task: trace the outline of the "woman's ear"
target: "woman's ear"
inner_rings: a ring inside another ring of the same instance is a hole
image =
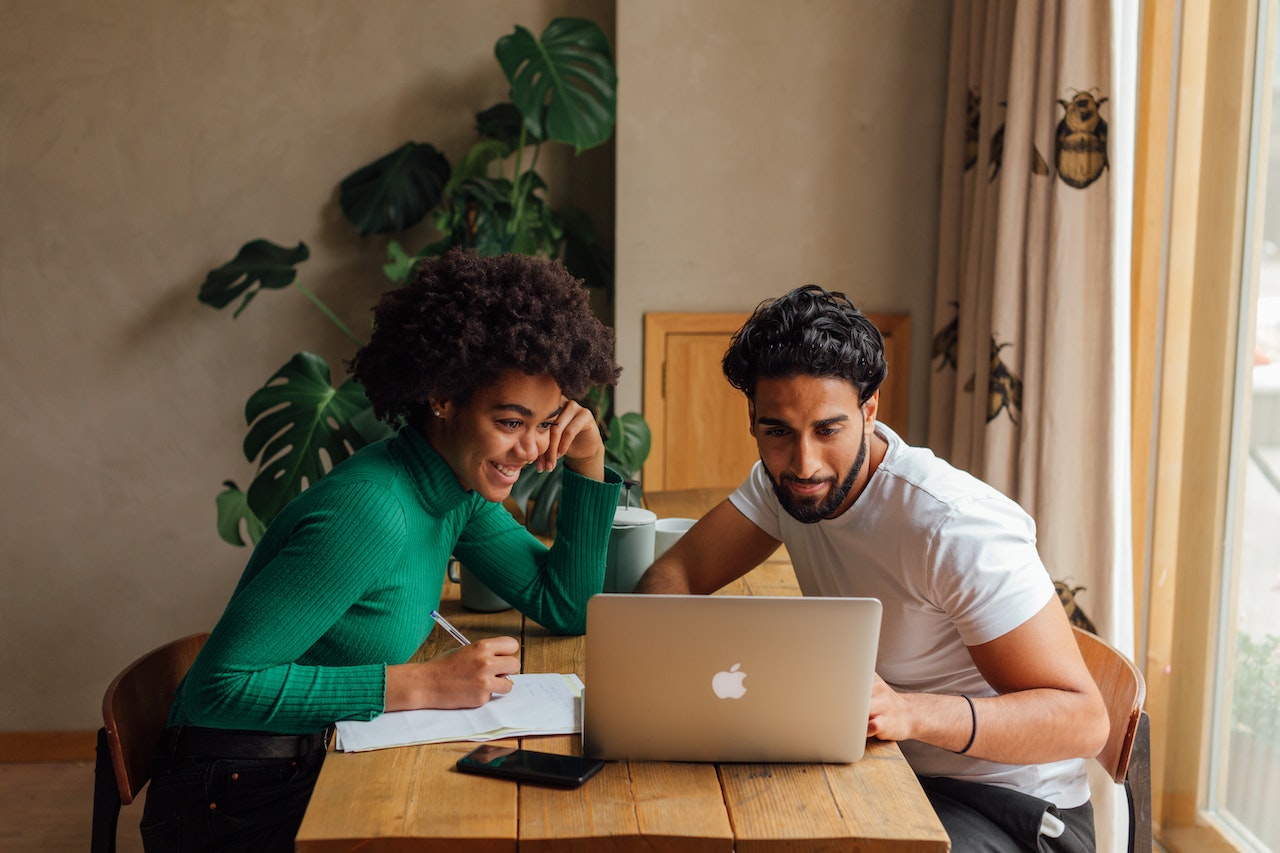
[[[443,399],[429,398],[430,409],[433,416],[437,418],[449,418],[454,412],[454,404],[449,400]]]

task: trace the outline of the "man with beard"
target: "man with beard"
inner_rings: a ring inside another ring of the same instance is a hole
[[[709,594],[747,573],[785,542],[804,595],[877,597],[883,604],[882,628],[867,736],[899,742],[958,850],[1094,850],[1094,828],[1084,758],[1096,755],[1109,733],[1106,709],[1082,659],[1049,575],[1035,550],[1035,524],[1015,502],[923,449],[909,446],[876,419],[879,387],[887,374],[881,333],[842,295],[810,284],[760,306],[735,336],[722,362],[727,380],[746,395],[750,429],[761,457],[742,486],[705,516],[646,572],[637,592]]]

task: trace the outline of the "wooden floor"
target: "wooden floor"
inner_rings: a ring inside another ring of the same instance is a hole
[[[18,851],[72,851],[83,853],[89,849],[91,832],[94,768],[92,761],[47,763],[0,763],[0,851],[11,853]],[[144,798],[140,798],[120,812],[117,849],[123,853],[137,853],[142,850],[138,829]]]

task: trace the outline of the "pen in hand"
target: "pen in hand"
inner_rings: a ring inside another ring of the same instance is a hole
[[[437,610],[433,610],[429,613],[432,619],[462,646],[467,646],[472,643],[455,627],[442,615]],[[512,680],[510,675],[502,676],[508,680]]]
[[[437,610],[432,610],[430,613],[431,618],[462,646],[470,645],[470,641],[444,617]]]

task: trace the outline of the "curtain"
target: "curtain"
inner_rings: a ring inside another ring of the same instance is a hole
[[[1037,521],[1039,549],[1073,622],[1096,631],[1132,657],[1134,650],[1128,456],[1129,428],[1129,287],[1134,103],[1138,31],[1135,4],[1085,0],[1019,3],[1014,0],[956,0],[953,16],[943,162],[938,271],[933,328],[929,444],[935,452],[1017,500]],[[1091,761],[1099,850],[1123,849],[1128,813],[1117,787]]]
[[[1131,568],[1125,554],[1128,534],[1121,500],[1129,493],[1122,462],[1127,456],[1127,379],[1127,286],[1117,288],[1118,249],[1127,275],[1127,240],[1117,235],[1117,176],[1110,125],[1115,109],[1112,8],[1109,0],[1021,3],[1010,0],[958,0],[953,16],[930,397],[929,444],[938,454],[988,482],[1020,503],[1037,521],[1040,551],[1069,609],[1113,642],[1132,635]]]

